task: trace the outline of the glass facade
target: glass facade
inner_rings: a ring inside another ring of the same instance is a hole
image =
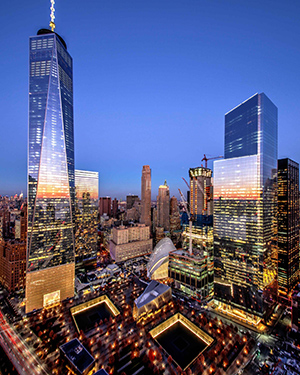
[[[98,228],[99,224],[98,213],[98,197],[99,173],[97,172],[79,170],[75,170],[75,189],[76,193],[75,208],[75,244],[76,264],[80,266],[80,262],[86,259],[95,258],[97,254]]]
[[[289,159],[280,159],[278,162],[278,277],[279,295],[281,302],[288,303],[289,294],[299,279],[299,164]]]
[[[209,252],[201,253],[195,251],[191,256],[188,252],[181,250],[177,250],[169,254],[168,276],[174,280],[174,284],[173,288],[177,289],[188,296],[202,301],[213,296],[213,263]]]
[[[30,38],[29,96],[29,137],[28,160],[28,263],[27,274],[57,266],[74,263],[74,244],[73,225],[74,203],[74,146],[73,123],[73,90],[72,59],[67,50],[64,41],[56,34],[48,30],[41,29],[38,35]],[[27,283],[26,289],[32,287]]]
[[[225,115],[225,159],[214,162],[214,252],[215,274],[215,298],[229,309],[239,309],[247,313],[266,320],[271,313],[277,294],[277,222],[276,218],[277,196],[277,108],[263,93],[255,95]]]

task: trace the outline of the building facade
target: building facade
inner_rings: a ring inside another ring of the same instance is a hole
[[[211,256],[208,253],[200,252],[194,249],[193,254],[189,254],[189,252],[182,250],[177,250],[169,253],[169,269],[168,267],[169,278],[174,279],[174,288],[179,290],[188,296],[201,301],[213,297],[213,291],[214,280],[213,271],[213,264]]]
[[[298,284],[294,289],[291,296],[291,305],[292,309],[291,316],[291,327],[293,331],[299,332],[300,330],[300,284]]]
[[[112,216],[115,218],[117,218],[118,208],[118,202],[117,198],[114,198],[113,202],[112,200]]]
[[[160,185],[158,194],[157,199],[157,226],[163,228],[165,232],[170,230],[170,198],[169,185],[168,187],[166,180],[164,184],[165,185]]]
[[[147,226],[151,226],[151,170],[149,166],[145,165],[142,170],[141,185],[141,217],[140,222],[146,225]]]
[[[25,288],[26,270],[26,241],[22,242],[17,240],[9,239],[2,239],[0,242],[0,283],[10,292],[19,290]]]
[[[10,292],[19,290],[25,288],[26,272],[26,258],[27,248],[26,244],[27,238],[27,205],[25,202],[21,208],[20,215],[15,220],[15,234],[14,238],[0,238],[0,283]]]
[[[253,96],[233,109],[225,115],[225,160],[214,161],[214,266],[215,276],[214,290],[216,303],[220,309],[228,314],[236,315],[256,325],[263,319],[267,321],[272,312],[277,296],[277,225],[276,221],[277,197],[276,179],[277,175],[277,108],[264,93]]]
[[[28,180],[28,255],[26,285],[26,312],[45,307],[58,302],[74,295],[74,279],[75,273],[74,250],[74,202],[75,198],[74,167],[73,103],[73,78],[72,59],[62,38],[57,34],[49,30],[41,29],[36,36],[30,38],[29,114]]]
[[[136,195],[130,195],[126,196],[126,208],[127,210],[133,208],[134,204],[134,203],[139,201],[139,197]]]
[[[98,197],[99,173],[93,171],[75,170],[75,189],[76,193],[75,216],[75,247],[76,265],[80,265],[82,261],[92,258],[95,258],[97,254],[98,230],[99,223],[98,214]]]
[[[284,303],[288,303],[289,294],[292,290],[299,280],[299,164],[289,159],[280,159],[278,162],[278,288],[280,301]]]
[[[132,258],[151,253],[153,244],[152,243],[152,239],[150,239],[150,227],[143,224],[138,224],[128,227],[122,226],[118,227],[114,227],[112,233],[112,239],[110,242],[110,254],[113,259],[117,262],[121,262],[126,260]]]
[[[210,216],[213,214],[213,210],[212,187],[212,173],[211,169],[202,167],[195,168],[189,168],[190,186],[190,211],[197,221],[201,221],[201,215]]]
[[[100,197],[99,204],[99,210],[100,216],[104,215],[105,214],[109,217],[111,217],[111,197]]]

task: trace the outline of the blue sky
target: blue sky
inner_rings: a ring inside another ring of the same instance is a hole
[[[257,92],[265,92],[279,109],[279,139],[278,156],[300,161],[299,132],[300,106],[299,62],[300,58],[300,1],[194,0],[128,0],[86,0],[56,0],[56,30],[66,41],[74,66],[75,168],[100,171],[100,195],[123,198],[130,193],[139,194],[142,165],[149,164],[152,170],[152,197],[157,195],[159,185],[166,179],[172,194],[178,196],[177,189],[187,190],[180,177],[188,178],[188,168],[199,166],[204,153],[211,156],[224,155],[224,113]],[[48,27],[50,16],[50,0],[1,1],[0,11],[1,27],[1,82],[0,99],[1,121],[0,152],[0,194],[9,194],[26,190],[28,106],[28,37],[36,34],[38,29]]]

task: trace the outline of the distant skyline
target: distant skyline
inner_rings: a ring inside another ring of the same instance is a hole
[[[224,114],[254,94],[264,92],[278,108],[278,158],[288,157],[300,163],[299,131],[300,105],[299,65],[300,55],[300,1],[263,1],[239,2],[235,0],[145,1],[102,0],[88,3],[77,0],[56,0],[56,32],[63,37],[73,58],[74,82],[75,168],[99,172],[100,184],[99,195],[124,198],[129,194],[141,195],[141,177],[143,165],[149,165],[152,171],[152,199],[156,199],[159,186],[167,180],[171,195],[178,197],[178,187],[186,194],[187,189],[181,177],[188,178],[188,168],[200,166],[203,155],[212,156],[224,155]],[[2,4],[1,19],[2,32],[0,37],[2,46],[1,73],[2,89],[0,95],[1,123],[0,152],[0,194],[27,193],[27,169],[29,36],[35,35],[39,28],[48,28],[50,17],[50,0],[31,0],[27,2],[17,0]]]

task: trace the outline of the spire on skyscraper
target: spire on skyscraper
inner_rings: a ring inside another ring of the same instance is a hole
[[[50,10],[51,10],[50,16],[51,22],[50,20],[49,26],[51,27],[51,31],[54,32],[55,28],[55,26],[56,26],[54,21],[55,19],[55,7],[54,9],[55,2],[54,0],[50,0],[51,4]]]

